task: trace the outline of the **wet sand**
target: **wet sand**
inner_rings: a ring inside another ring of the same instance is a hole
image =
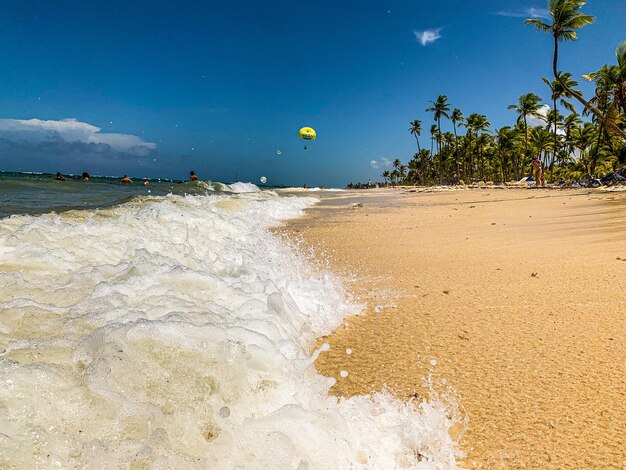
[[[467,468],[626,468],[626,427],[626,324],[626,194],[575,190],[559,191],[511,189],[489,189],[420,194],[396,190],[378,190],[322,195],[324,201],[285,229],[291,239],[301,240],[315,252],[318,261],[344,277],[346,286],[365,307],[363,315],[350,318],[334,334],[322,339],[332,346],[315,364],[320,373],[337,378],[334,394],[346,396],[380,390],[384,386],[402,398],[426,395],[424,380],[430,370],[442,390],[442,379],[454,389],[469,418],[469,426],[459,444],[467,457],[461,464]],[[349,377],[340,377],[341,370],[349,370]],[[348,207],[358,201],[364,207]]]

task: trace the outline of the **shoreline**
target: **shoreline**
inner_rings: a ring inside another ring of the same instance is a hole
[[[362,315],[348,318],[338,330],[318,342],[328,342],[332,348],[317,359],[316,366],[320,373],[338,379],[331,392],[342,397],[379,391],[384,386],[401,399],[424,395],[423,381],[430,373],[442,392],[451,387],[469,416],[469,427],[459,444],[467,456],[461,463],[468,468],[504,468],[619,467],[626,439],[619,423],[626,422],[623,360],[626,335],[624,323],[626,280],[626,243],[626,192],[572,188],[567,191],[513,189],[494,192],[491,188],[460,191],[409,192],[401,190],[347,191],[338,196],[327,195],[303,217],[289,222],[280,232],[303,243],[324,267],[343,277],[348,291],[366,307]],[[348,370],[350,376],[342,378],[339,371]]]

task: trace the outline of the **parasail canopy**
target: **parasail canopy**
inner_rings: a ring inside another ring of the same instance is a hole
[[[316,131],[312,128],[308,127],[304,127],[299,130],[298,135],[299,139],[310,140],[316,140]]]

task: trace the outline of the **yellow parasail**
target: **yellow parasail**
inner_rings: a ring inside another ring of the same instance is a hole
[[[309,127],[304,127],[300,129],[298,133],[298,137],[301,139],[308,140],[312,140],[310,141],[316,140],[316,131],[313,129]]]

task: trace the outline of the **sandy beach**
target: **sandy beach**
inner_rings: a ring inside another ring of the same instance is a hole
[[[626,355],[626,193],[579,190],[480,189],[434,193],[416,193],[400,190],[375,190],[322,196],[323,202],[285,228],[290,239],[302,241],[323,265],[342,276],[349,291],[365,306],[363,315],[349,318],[335,333],[318,341],[330,343],[332,349],[318,357],[317,370],[338,380],[332,392],[345,397],[387,388],[401,398],[426,395],[425,379],[430,373],[438,391],[451,387],[467,414],[469,424],[459,443],[467,458],[461,464],[467,468],[623,468],[626,464],[626,394],[624,362]],[[350,373],[342,379],[342,369]]]

